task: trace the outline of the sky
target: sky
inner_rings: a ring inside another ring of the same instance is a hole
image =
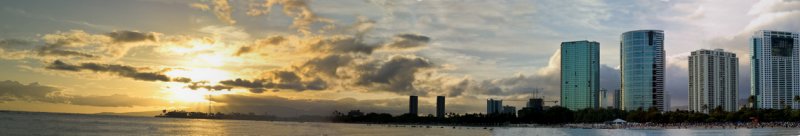
[[[529,97],[542,97],[548,100],[559,100],[559,45],[565,41],[587,40],[600,42],[601,87],[613,90],[619,89],[619,37],[622,32],[644,29],[664,29],[667,59],[666,74],[666,90],[671,96],[672,107],[687,106],[688,77],[687,58],[691,51],[702,49],[722,49],[738,54],[740,61],[739,92],[741,100],[749,94],[749,58],[748,40],[756,30],[772,30],[800,32],[800,0],[635,0],[409,0],[229,0],[129,0],[123,1],[89,0],[60,1],[46,0],[42,1],[0,1],[0,90],[0,110],[84,113],[114,112],[118,113],[169,110],[207,111],[209,103],[214,111],[267,113],[284,117],[302,115],[328,115],[335,110],[344,111],[355,109],[370,112],[406,113],[409,95],[420,95],[420,114],[434,113],[435,95],[447,96],[447,112],[464,113],[485,112],[485,98],[504,99],[506,105],[521,107]]]

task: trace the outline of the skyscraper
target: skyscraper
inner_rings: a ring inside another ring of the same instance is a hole
[[[689,57],[688,63],[689,69],[689,88],[688,92],[689,100],[689,110],[699,111],[705,113],[719,106],[721,106],[724,110],[729,112],[738,110],[737,108],[738,92],[738,59],[735,53],[726,52],[722,49],[708,50],[702,49],[701,50],[693,51]]]
[[[503,111],[502,109],[502,114],[507,114],[516,116],[516,107],[507,105],[502,107]]]
[[[599,43],[585,40],[581,41],[561,42],[561,49],[561,105],[572,110],[577,110],[587,108],[598,108],[599,76]]]
[[[605,108],[603,107],[608,106],[610,105],[606,104],[607,98],[607,89],[603,88],[602,87],[598,93],[598,107],[601,108]]]
[[[622,105],[621,98],[621,91],[620,89],[616,89],[614,93],[614,108],[621,109],[621,103]]]
[[[502,100],[498,100],[490,99],[488,100],[487,101],[487,114],[497,114],[501,113],[503,109],[502,108]]]
[[[792,97],[800,95],[800,56],[797,52],[800,50],[797,33],[786,32],[765,30],[755,32],[753,36],[751,42],[751,95],[755,97],[755,108],[770,109],[778,109],[790,106],[795,109],[800,109],[800,104],[794,101]]]
[[[539,98],[535,98],[533,99],[529,99],[529,101],[527,103],[525,108],[530,108],[534,110],[543,110],[543,107],[544,103],[543,99]]]
[[[437,101],[436,112],[436,116],[439,118],[444,118],[445,116],[445,97],[443,96],[437,96]]]
[[[410,96],[409,103],[409,114],[414,115],[414,116],[418,115],[418,96]]]
[[[665,61],[664,40],[664,32],[661,30],[637,30],[623,33],[621,36],[620,50],[621,72],[622,110],[635,110],[638,108],[648,109],[654,107],[661,111],[664,111],[664,65]]]

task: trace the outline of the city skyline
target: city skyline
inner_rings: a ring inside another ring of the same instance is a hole
[[[201,111],[243,112],[268,113],[279,116],[328,115],[330,111],[356,109],[397,114],[409,113],[408,100],[410,95],[419,96],[419,114],[436,114],[436,96],[446,96],[447,112],[462,113],[486,112],[483,101],[490,98],[507,100],[505,104],[518,107],[525,105],[524,101],[532,97],[531,90],[541,90],[538,96],[548,101],[560,100],[560,43],[565,41],[590,40],[599,42],[599,87],[613,90],[620,89],[620,35],[628,31],[649,29],[664,30],[664,90],[671,99],[663,106],[688,107],[688,55],[696,49],[724,49],[740,56],[750,56],[751,36],[758,30],[771,30],[797,33],[798,1],[765,0],[761,1],[651,0],[629,2],[615,1],[434,1],[426,0],[390,1],[381,0],[305,1],[279,0],[234,1],[218,0],[194,1],[169,1],[136,0],[124,1],[77,0],[73,1],[0,1],[0,32],[0,81],[0,109],[9,110],[81,113],[139,113],[178,109]],[[750,92],[750,58],[739,61],[739,101],[743,101]]]

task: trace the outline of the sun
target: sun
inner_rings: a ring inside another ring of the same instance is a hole
[[[186,103],[202,103],[209,102],[208,97],[212,97],[216,95],[228,94],[235,93],[230,91],[224,90],[209,90],[202,88],[196,89],[198,90],[193,90],[187,87],[187,84],[183,83],[169,83],[164,83],[164,92],[167,93],[166,99],[173,102]],[[176,69],[166,72],[165,74],[172,77],[184,77],[192,79],[193,82],[206,81],[208,85],[218,85],[221,80],[226,80],[232,77],[230,73],[226,71],[216,69],[204,68],[193,68],[189,69]]]

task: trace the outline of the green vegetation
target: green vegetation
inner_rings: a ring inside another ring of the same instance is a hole
[[[800,121],[800,110],[793,110],[788,107],[781,109],[765,109],[743,108],[735,112],[725,112],[721,107],[709,108],[709,114],[700,112],[680,110],[665,112],[660,112],[653,108],[645,110],[641,108],[635,110],[627,111],[611,108],[585,109],[574,111],[561,107],[557,106],[544,110],[521,110],[518,117],[511,114],[497,114],[489,115],[476,113],[460,114],[450,113],[444,118],[437,118],[432,115],[424,116],[418,116],[406,114],[397,116],[393,116],[387,113],[370,113],[364,114],[359,111],[352,111],[347,114],[339,112],[334,112],[333,119],[334,122],[356,123],[390,123],[413,124],[446,124],[469,125],[498,125],[527,123],[544,124],[589,123],[602,123],[619,118],[630,122],[651,123],[724,123],[747,122],[759,121],[760,122],[793,122]]]

